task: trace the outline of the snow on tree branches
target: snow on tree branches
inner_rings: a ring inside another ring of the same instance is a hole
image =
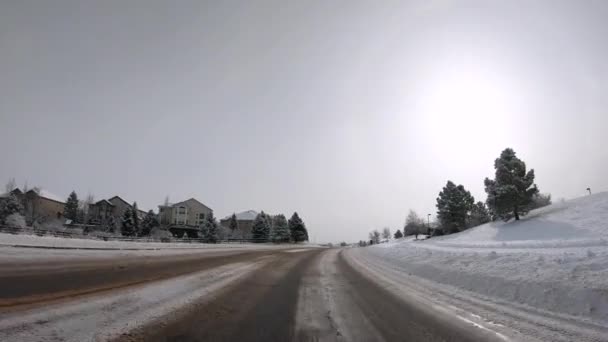
[[[501,153],[500,157],[495,160],[495,179],[486,178],[484,182],[486,192],[488,196],[486,203],[495,218],[500,218],[506,221],[513,217],[518,221],[521,215],[525,215],[530,209],[534,196],[539,192],[537,187],[534,183],[535,176],[533,168],[526,172],[526,165],[523,161],[516,157],[515,150],[508,148]]]

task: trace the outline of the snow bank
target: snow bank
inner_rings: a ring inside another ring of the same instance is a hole
[[[92,249],[170,249],[174,248],[177,249],[223,248],[241,248],[250,247],[271,246],[264,244],[240,243],[206,244],[196,242],[188,243],[139,242],[129,241],[107,241],[90,239],[68,238],[19,234],[14,234],[0,233],[0,246],[38,247],[45,248],[69,248]]]
[[[414,276],[506,302],[511,302],[546,311],[585,318],[606,325],[608,321],[608,193],[601,193],[535,210],[519,222],[499,223],[489,223],[458,234],[421,241],[406,239],[355,250],[356,255],[379,267],[390,267],[406,275]]]

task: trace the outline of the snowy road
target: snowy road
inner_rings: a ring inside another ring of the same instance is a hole
[[[62,259],[61,268],[52,262],[23,261],[11,269],[9,263],[0,263],[1,278],[0,341],[291,341],[519,341],[544,340],[538,330],[552,328],[540,325],[533,330],[519,329],[537,324],[524,315],[507,317],[523,320],[510,327],[473,314],[466,310],[483,308],[486,314],[507,316],[515,308],[507,305],[503,308],[481,302],[459,301],[442,292],[430,292],[424,285],[395,272],[390,266],[366,257],[362,249],[339,249],[300,248],[291,250],[229,251],[160,255],[131,255],[129,259]],[[593,335],[578,334],[578,341]],[[602,341],[598,337],[588,341]]]

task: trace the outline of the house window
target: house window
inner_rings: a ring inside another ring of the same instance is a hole
[[[186,213],[186,208],[184,207],[179,207],[178,210],[178,214],[183,215],[187,214]]]

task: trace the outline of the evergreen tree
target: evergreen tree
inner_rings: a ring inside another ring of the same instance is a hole
[[[402,232],[399,230],[397,230],[394,235],[394,238],[397,239],[402,238],[403,236]]]
[[[124,211],[122,219],[122,235],[125,236],[132,236],[136,235],[136,232],[134,228],[133,217],[133,213],[131,209],[132,208],[128,208]]]
[[[0,223],[5,224],[7,219],[10,215],[22,212],[23,208],[21,204],[17,198],[14,194],[10,194],[0,202]]]
[[[263,211],[257,215],[252,225],[251,231],[254,242],[267,242],[270,237],[270,227],[267,216]]]
[[[141,226],[139,233],[140,236],[148,236],[153,228],[160,226],[160,225],[156,216],[152,210],[149,210],[146,215],[142,221]]]
[[[539,191],[534,181],[535,177],[533,168],[526,172],[526,166],[524,162],[517,157],[513,149],[507,148],[501,153],[500,157],[496,159],[494,164],[495,170],[495,179],[486,178],[484,182],[486,192],[488,196],[486,203],[492,212],[493,218],[500,218],[506,221],[513,217],[518,221],[521,215],[525,215],[529,210],[534,197]]]
[[[77,195],[74,190],[72,191],[69,196],[66,202],[64,209],[64,217],[71,220],[75,222],[77,221],[79,205],[79,203]]]
[[[479,201],[472,207],[468,224],[469,227],[474,227],[488,222],[491,220],[489,212],[486,206],[483,202]]]
[[[238,229],[238,221],[235,213],[232,213],[234,214],[230,217],[229,224],[229,229],[231,230],[232,236]]]
[[[131,208],[132,209],[133,227],[133,228],[137,235],[138,233],[139,235],[140,225],[139,211],[137,205],[137,204],[138,203],[134,202]]]
[[[286,217],[282,214],[278,214],[273,221],[272,237],[272,241],[276,243],[290,242],[290,233]]]
[[[217,243],[219,240],[219,229],[217,221],[214,216],[212,212],[208,215],[206,215],[204,225],[205,225],[203,238],[205,242],[210,243]]]
[[[474,199],[470,192],[465,189],[463,185],[456,186],[452,181],[448,181],[446,185],[439,194],[436,206],[438,210],[437,217],[443,229],[448,233],[455,233],[463,230],[467,228],[466,222],[469,214],[474,204]]]
[[[296,211],[288,221],[288,226],[290,233],[292,242],[297,242],[308,241],[308,233],[304,223]]]
[[[550,194],[542,194],[538,193],[533,196],[532,201],[530,205],[530,210],[536,209],[539,208],[550,205],[552,203]]]

